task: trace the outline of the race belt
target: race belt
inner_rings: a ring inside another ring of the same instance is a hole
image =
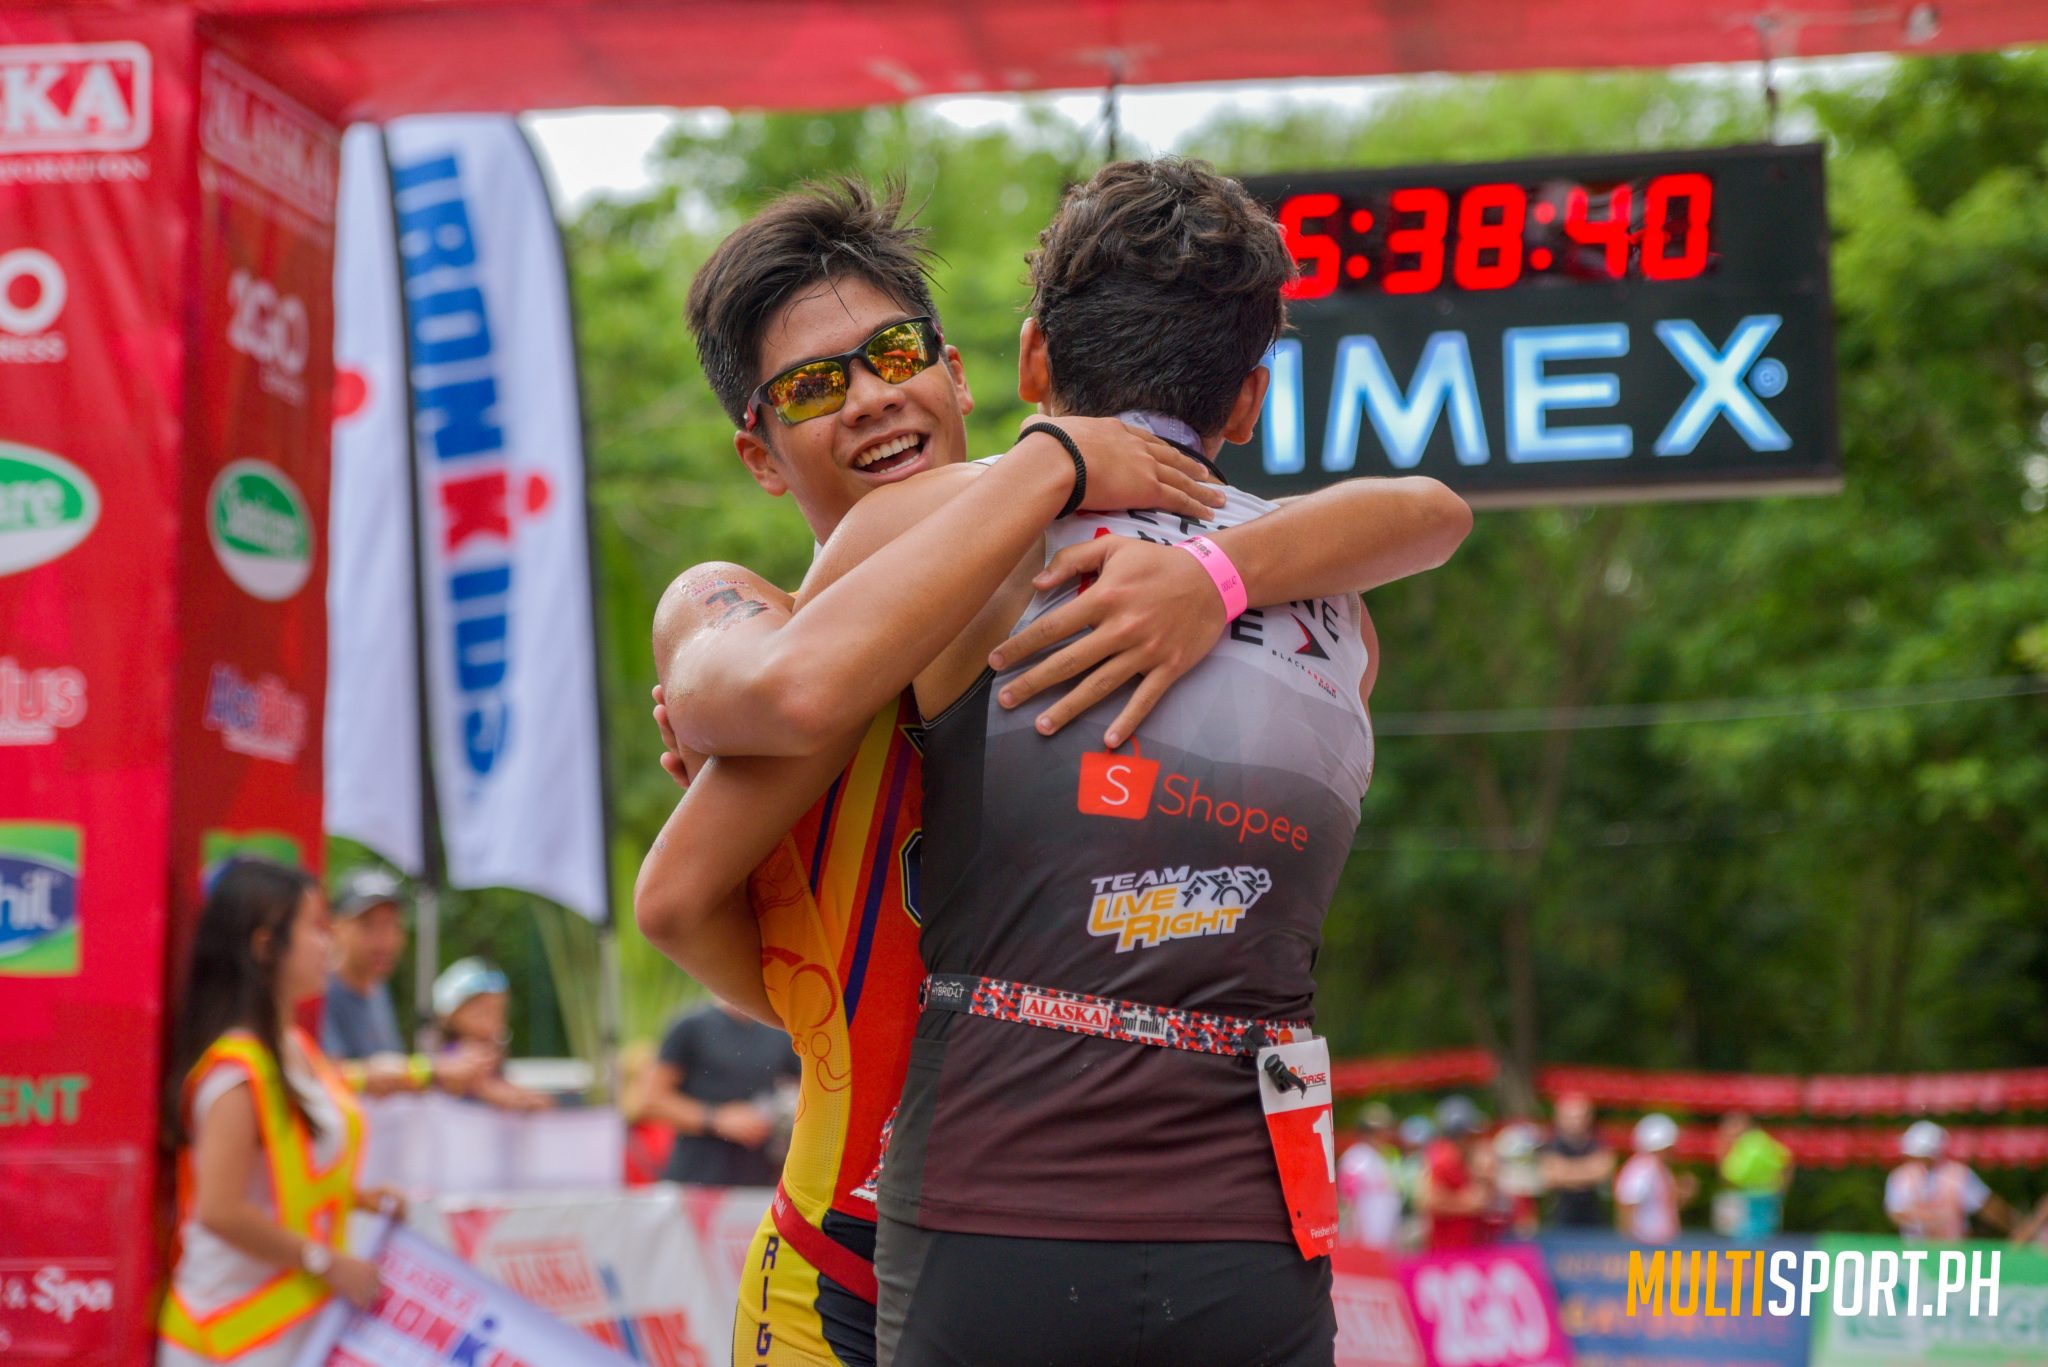
[[[1313,1030],[1306,1022],[1275,1022],[1157,1006],[967,974],[932,974],[925,979],[921,991],[922,1007],[1165,1048],[1251,1058],[1265,1047],[1313,1039]]]

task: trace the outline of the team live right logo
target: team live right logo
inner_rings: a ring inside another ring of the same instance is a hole
[[[78,891],[81,866],[82,831],[76,826],[44,823],[0,822],[0,977],[74,976],[80,968]]]
[[[64,334],[55,328],[68,298],[68,281],[65,273],[53,256],[32,247],[0,252],[0,364],[53,364],[66,360],[69,346]]]
[[[295,406],[303,406],[307,395],[304,374],[311,350],[311,334],[306,306],[299,296],[281,293],[273,283],[238,268],[229,280],[229,325],[227,339],[231,348],[257,363],[261,387],[267,392]]]

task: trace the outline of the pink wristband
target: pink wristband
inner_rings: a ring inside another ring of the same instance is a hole
[[[1222,597],[1226,612],[1226,621],[1234,620],[1243,614],[1249,606],[1246,590],[1241,576],[1225,552],[1206,536],[1195,536],[1176,544],[1178,548],[1190,553],[1209,575]]]

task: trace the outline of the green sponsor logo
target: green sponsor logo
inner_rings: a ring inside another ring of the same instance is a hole
[[[0,977],[48,977],[77,975],[80,965],[79,878],[81,867],[82,832],[78,827],[49,823],[0,822]]]
[[[209,889],[226,864],[237,857],[259,857],[294,868],[305,868],[305,862],[299,841],[287,833],[264,830],[235,831],[227,830],[208,830],[202,835],[202,888]]]
[[[21,445],[0,442],[0,576],[18,572],[55,560],[74,548],[90,534],[99,519],[101,503],[97,487],[82,470],[57,455]]]
[[[80,1099],[90,1086],[90,1079],[82,1074],[0,1075],[0,1128],[20,1126],[72,1126],[79,1121]]]
[[[207,521],[211,544],[226,573],[240,588],[262,601],[282,601],[297,593],[311,574],[313,541],[312,520],[303,496],[285,473],[267,462],[240,459],[227,465],[216,478],[208,496]]]

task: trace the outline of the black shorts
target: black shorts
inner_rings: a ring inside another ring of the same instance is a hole
[[[1266,1242],[1128,1242],[1034,1239],[929,1231],[884,1218],[878,1240],[880,1367],[1332,1367],[1336,1333],[1329,1259],[1304,1260],[1292,1245]]]

